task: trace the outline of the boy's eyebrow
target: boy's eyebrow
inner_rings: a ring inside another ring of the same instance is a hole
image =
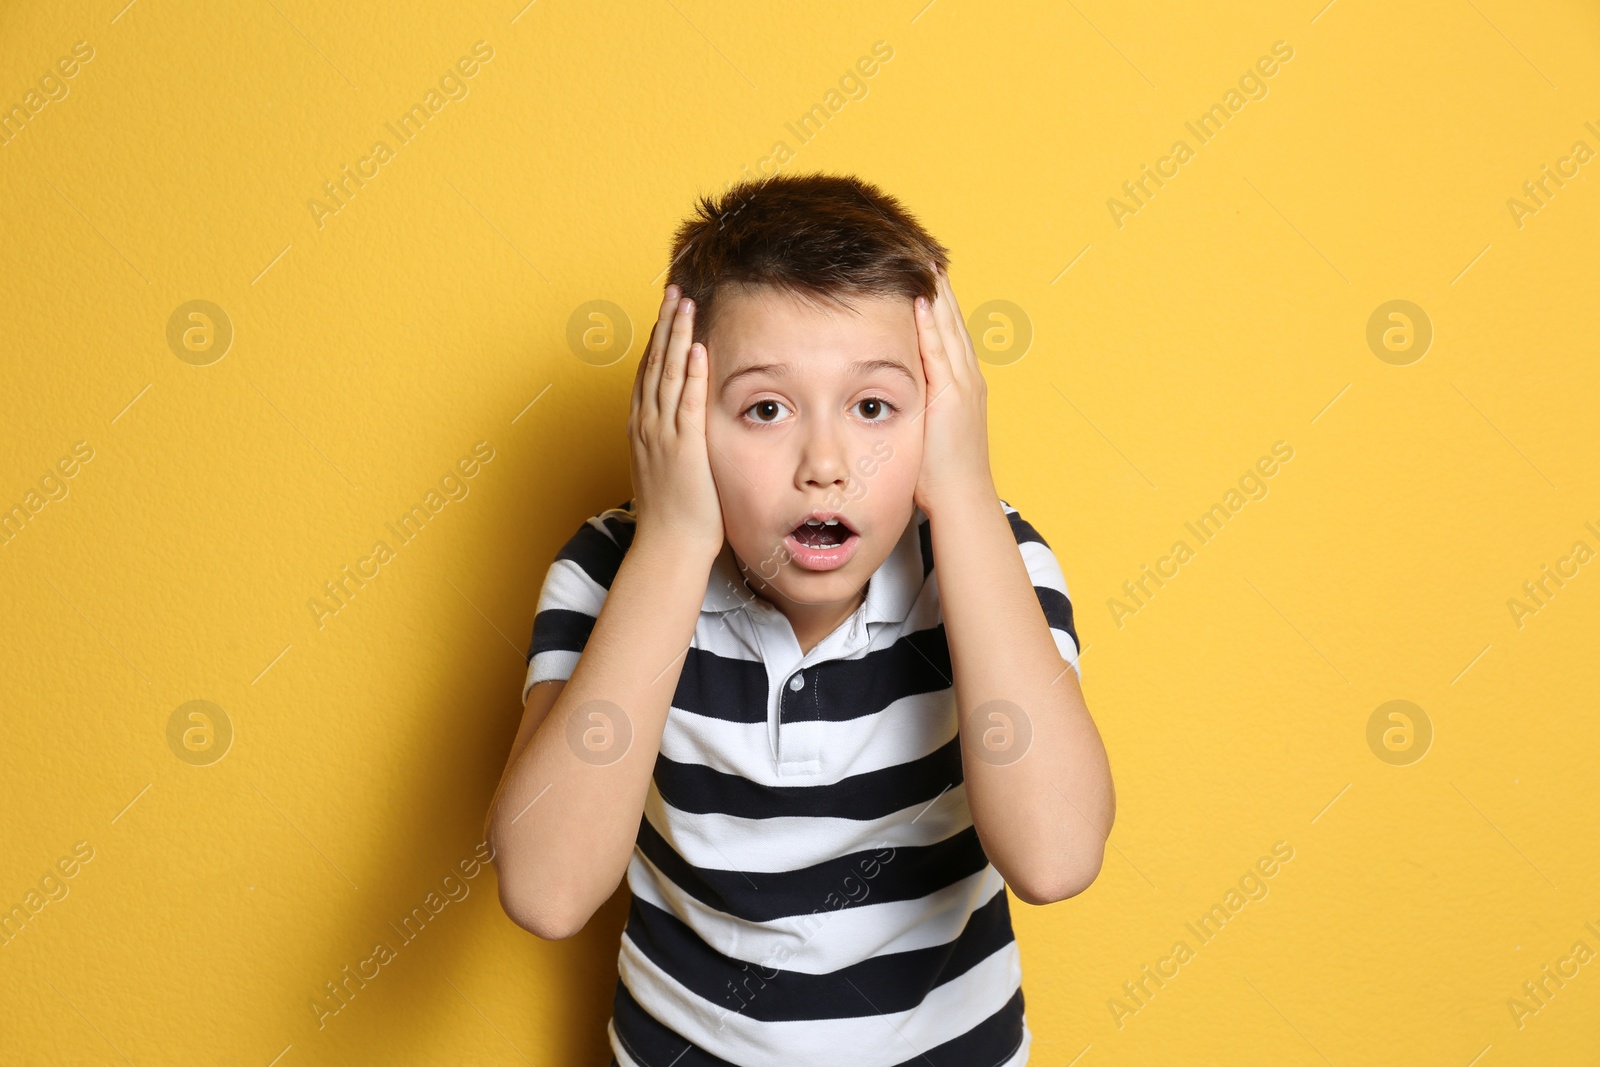
[[[846,368],[849,373],[857,375],[875,371],[887,371],[900,374],[915,388],[917,379],[902,362],[885,358],[855,360]],[[748,376],[764,374],[782,375],[794,373],[794,365],[786,362],[755,364],[743,367],[730,374],[723,383],[719,392],[725,394],[738,379]]]

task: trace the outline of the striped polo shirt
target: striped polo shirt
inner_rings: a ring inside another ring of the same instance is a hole
[[[804,655],[785,615],[748,591],[727,542],[711,569],[695,630],[669,710],[627,875],[632,901],[621,943],[609,1041],[621,1067],[1022,1067],[1031,1043],[1005,883],[980,846],[965,795],[951,663],[940,607],[928,518],[919,507],[895,547],[870,579],[857,611]],[[546,574],[537,607],[522,698],[537,681],[570,678],[635,531],[633,500],[589,518],[566,543]],[[1001,500],[1060,655],[1077,669],[1078,642],[1063,572],[1047,543],[1015,508]]]

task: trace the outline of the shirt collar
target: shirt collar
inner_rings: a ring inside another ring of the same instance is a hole
[[[915,507],[913,515],[895,546],[868,581],[863,607],[864,620],[869,623],[893,622],[897,624],[905,621],[924,583],[924,564],[920,532],[921,524],[929,521],[920,507]],[[746,586],[730,543],[725,542],[711,569],[701,609],[702,613],[718,613],[745,607],[766,606],[766,602],[757,597]]]

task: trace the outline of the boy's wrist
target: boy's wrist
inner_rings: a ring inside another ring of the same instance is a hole
[[[637,529],[625,559],[638,559],[651,569],[664,569],[696,577],[702,585],[709,575],[711,567],[721,549],[720,544],[708,553],[703,540],[694,540],[670,530],[642,527]]]
[[[982,508],[1001,511],[997,489],[991,479],[978,483],[964,484],[938,496],[933,496],[920,506],[931,522],[937,524],[941,519],[950,522],[953,516],[969,516],[981,513]]]

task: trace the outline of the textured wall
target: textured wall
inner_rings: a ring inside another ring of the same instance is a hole
[[[0,241],[5,295],[0,462],[3,708],[0,829],[0,1060],[29,1064],[601,1063],[625,890],[574,940],[545,944],[509,923],[477,851],[484,813],[516,726],[525,646],[545,565],[579,520],[630,495],[624,427],[633,366],[656,305],[669,233],[694,196],[759,171],[852,170],[899,194],[954,251],[953,280],[972,325],[996,345],[987,369],[997,484],[1056,548],[1078,605],[1088,699],[1110,751],[1120,806],[1103,873],[1087,894],[1048,908],[1015,907],[1038,1064],[1559,1064],[1592,1057],[1600,1009],[1600,877],[1593,666],[1600,611],[1600,452],[1595,445],[1600,15],[1585,2],[1181,6],[908,4],[465,4],[178,3],[0,6]],[[617,331],[585,348],[593,300]],[[1205,939],[1197,923],[1216,904],[1226,924]]]

